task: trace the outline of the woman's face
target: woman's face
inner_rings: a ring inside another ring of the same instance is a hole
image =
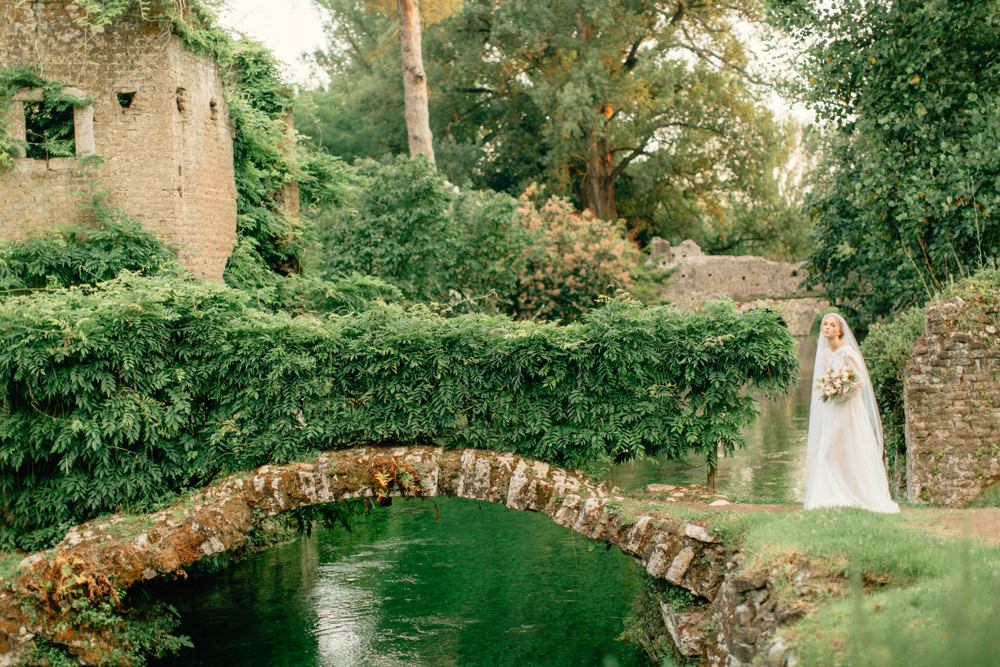
[[[834,315],[829,315],[824,318],[821,324],[821,334],[829,340],[840,339],[843,333],[838,319]]]

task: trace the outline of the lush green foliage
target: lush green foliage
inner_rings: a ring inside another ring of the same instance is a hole
[[[324,275],[336,275],[354,271],[388,280],[398,287],[404,298],[413,301],[450,301],[449,290],[459,289],[454,263],[459,250],[471,250],[464,246],[463,229],[453,215],[458,196],[454,188],[423,159],[398,158],[392,165],[381,165],[373,161],[360,162],[356,169],[366,178],[367,187],[358,190],[347,208],[328,211],[320,226],[321,250],[316,261]],[[516,277],[516,272],[492,276],[498,286],[505,287]],[[494,255],[498,248],[484,245],[477,252]],[[496,224],[502,227],[504,212],[500,210]],[[502,229],[500,241],[508,240]],[[512,209],[505,217],[513,219]]]
[[[811,275],[833,298],[857,315],[861,326],[927,301],[951,277],[967,276],[1000,251],[1000,81],[1000,4],[995,0],[952,2],[945,0],[845,0],[835,3],[776,0],[777,16],[807,48],[803,71],[810,97],[821,118],[829,121],[835,130],[817,176],[809,206],[817,225],[818,245],[811,259]]]
[[[176,262],[174,253],[151,230],[144,228],[140,222],[104,205],[98,192],[86,206],[94,212],[95,226],[67,226],[56,230],[43,232],[25,241],[0,243],[0,290],[9,293],[31,292],[41,289],[95,284],[115,278],[123,271],[148,276],[185,274],[186,270]],[[376,300],[392,300],[400,295],[395,287],[376,278],[357,274],[335,277],[328,281],[294,275],[283,277],[252,264],[244,274],[258,279],[256,283],[239,285],[249,303],[265,310],[295,313],[316,312],[353,312],[363,310]],[[245,258],[239,253],[236,262]]]
[[[115,603],[110,596],[92,600],[82,596],[66,602],[67,612],[62,620],[68,630],[60,635],[73,641],[75,628],[85,628],[101,638],[100,645],[93,648],[102,665],[145,665],[149,657],[159,658],[193,645],[187,636],[170,634],[181,624],[178,614],[172,606],[149,599],[147,595],[137,603],[125,607]],[[80,662],[65,650],[65,643],[56,641],[50,642],[37,636],[25,649],[21,664],[55,667],[76,667]]]
[[[407,311],[393,305],[324,320],[265,313],[245,306],[245,294],[219,286],[168,278],[124,276],[102,285],[11,298],[0,304],[0,413],[0,485],[6,505],[5,526],[9,537],[114,509],[140,509],[183,487],[203,484],[222,471],[245,469],[267,461],[287,461],[313,450],[369,443],[434,441],[450,446],[515,451],[565,465],[649,455],[679,457],[695,452],[708,456],[742,445],[740,427],[757,416],[753,392],[778,395],[797,377],[794,345],[774,314],[761,310],[738,315],[726,302],[699,313],[672,313],[662,309],[643,309],[630,299],[614,299],[573,325],[536,324],[480,315],[444,318],[424,308]]]
[[[573,0],[469,0],[450,15],[423,27],[424,61],[431,90],[429,102],[437,165],[453,182],[518,195],[533,182],[606,220],[625,218],[642,239],[658,234],[675,242],[694,235],[706,250],[799,252],[803,219],[778,191],[774,171],[783,164],[792,140],[759,102],[747,56],[733,26],[737,19],[756,19],[759,4],[754,0],[718,4],[617,0],[595,4]],[[316,54],[316,62],[333,80],[328,89],[309,92],[296,110],[296,126],[333,154],[349,159],[407,153],[396,21],[375,2],[319,0],[332,13],[330,51]]]
[[[537,204],[529,194],[516,200],[505,194],[464,190],[450,184],[424,160],[399,157],[389,166],[365,160],[356,167],[367,182],[346,208],[330,210],[318,218],[319,246],[314,262],[322,274],[334,276],[354,271],[379,277],[397,286],[405,300],[449,303],[458,311],[476,310],[505,313],[521,319],[576,319],[597,303],[598,296],[632,286],[642,256],[615,226],[586,214],[578,215],[566,201],[556,198]]]
[[[124,270],[147,275],[155,275],[167,270],[182,271],[176,263],[175,256],[152,231],[143,227],[140,222],[105,207],[97,200],[93,204],[97,220],[95,228],[75,226],[47,232],[18,243],[9,242],[0,244],[0,290],[12,291],[91,284],[112,279]]]
[[[642,577],[643,583],[633,601],[632,608],[623,621],[624,629],[618,639],[640,646],[653,664],[663,667],[692,667],[697,664],[695,660],[678,655],[669,636],[664,634],[663,615],[660,605],[661,601],[669,605],[673,612],[682,611],[696,601],[696,597],[685,589],[671,584],[662,579],[656,579],[643,572]]]
[[[889,323],[872,326],[861,347],[866,360],[880,410],[885,436],[885,454],[891,479],[895,479],[899,488],[904,482],[906,452],[903,374],[912,357],[913,347],[924,328],[924,308],[916,305]],[[958,296],[965,300],[970,327],[974,325],[975,313],[995,313],[997,301],[996,293],[1000,288],[1000,273],[992,261],[986,267],[958,285],[951,284],[931,297],[935,300],[943,300]]]

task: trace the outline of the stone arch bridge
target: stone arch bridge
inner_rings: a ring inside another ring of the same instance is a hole
[[[17,664],[35,639],[62,646],[81,664],[96,664],[101,653],[113,648],[96,630],[57,631],[60,616],[25,612],[26,593],[66,614],[73,596],[114,596],[134,584],[159,577],[187,576],[184,570],[200,559],[240,547],[263,520],[297,508],[369,497],[384,503],[393,496],[422,497],[452,496],[502,504],[513,510],[541,512],[560,525],[595,540],[606,540],[637,560],[650,575],[692,592],[702,602],[677,614],[661,603],[664,625],[679,652],[716,666],[747,667],[757,654],[770,648],[771,634],[779,622],[796,617],[800,612],[781,609],[768,573],[738,573],[741,556],[711,533],[706,523],[643,515],[635,510],[640,502],[581,473],[515,455],[479,450],[448,450],[426,447],[364,448],[326,452],[313,462],[271,466],[231,476],[167,508],[139,519],[116,517],[95,520],[71,529],[55,548],[23,559],[0,595],[0,648],[8,649],[0,665]]]

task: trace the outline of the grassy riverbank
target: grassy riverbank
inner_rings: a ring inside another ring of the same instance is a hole
[[[1000,625],[1000,548],[973,538],[943,538],[935,535],[934,511],[916,511],[890,517],[847,508],[790,513],[782,517],[771,517],[748,529],[743,542],[751,563],[768,566],[793,558],[805,558],[815,566],[816,612],[781,633],[803,667],[839,665],[905,666],[986,665],[1000,663],[1000,645],[996,640]],[[807,593],[790,586],[789,594]]]
[[[677,508],[647,504],[644,510],[708,522],[715,536],[746,556],[740,570],[746,574],[767,570],[775,584],[771,594],[779,597],[786,608],[803,607],[809,611],[802,619],[779,630],[778,635],[802,667],[862,666],[883,667],[940,667],[1000,664],[1000,644],[995,640],[1000,632],[1000,546],[984,541],[1000,523],[1000,509],[963,511],[907,508],[899,515],[882,515],[850,508],[833,508],[807,511],[792,507],[753,512],[743,505],[715,512],[697,508],[694,502]],[[662,656],[666,666],[675,658]]]

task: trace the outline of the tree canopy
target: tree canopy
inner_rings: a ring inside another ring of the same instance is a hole
[[[925,301],[950,278],[968,275],[1000,252],[1000,53],[1000,1],[949,2],[945,0],[841,0],[837,3],[780,2],[773,15],[806,48],[802,69],[810,101],[833,129],[808,205],[816,226],[817,246],[810,260],[813,280],[824,285],[830,295],[858,315],[861,326]]]
[[[437,165],[452,181],[519,195],[533,182],[604,219],[625,218],[641,238],[657,234],[675,239],[693,237],[711,250],[758,250],[793,234],[789,210],[773,176],[788,156],[789,135],[762,105],[742,41],[733,26],[739,20],[757,20],[760,9],[754,0],[728,4],[642,0],[581,1],[577,0],[468,0],[460,10],[425,28],[423,35]],[[370,4],[345,0],[316,0],[331,11],[330,48],[315,58],[334,80],[327,90],[308,93],[296,119],[297,127],[335,155],[348,159],[405,153],[406,139],[398,57],[392,48],[393,18]],[[798,251],[800,241],[784,240],[783,253]]]

